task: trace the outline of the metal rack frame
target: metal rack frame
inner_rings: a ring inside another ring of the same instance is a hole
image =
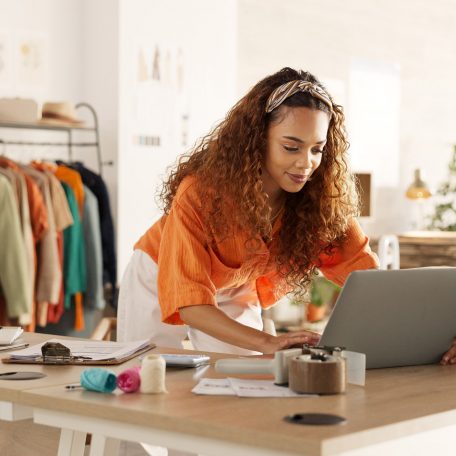
[[[67,142],[19,141],[13,141],[0,139],[0,144],[5,146],[10,145],[50,146],[67,146],[70,162],[73,158],[73,147],[95,147],[97,154],[98,168],[100,175],[102,175],[103,165],[113,165],[112,161],[103,162],[102,158],[99,135],[99,128],[98,117],[93,107],[89,103],[81,102],[74,107],[77,109],[83,107],[88,109],[91,113],[93,120],[93,127],[57,125],[34,123],[24,123],[0,121],[0,129],[19,129],[42,130],[47,130],[63,132],[67,134]],[[72,130],[81,131],[93,132],[95,136],[95,141],[91,142],[73,142]]]

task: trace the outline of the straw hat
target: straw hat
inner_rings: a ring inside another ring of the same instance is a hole
[[[71,102],[47,102],[43,104],[42,111],[42,117],[40,120],[41,123],[50,124],[69,126],[81,126],[84,122],[76,117],[76,110],[74,106]]]

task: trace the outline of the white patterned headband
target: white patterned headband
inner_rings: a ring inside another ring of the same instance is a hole
[[[333,106],[329,95],[320,87],[312,82],[300,80],[295,80],[286,83],[276,88],[270,96],[266,104],[266,113],[270,113],[284,102],[285,100],[298,92],[307,92],[312,96],[320,100],[328,106],[332,116],[333,110]]]

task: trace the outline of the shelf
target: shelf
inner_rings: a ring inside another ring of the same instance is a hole
[[[94,131],[97,129],[93,127],[78,126],[49,125],[42,123],[22,123],[12,122],[0,121],[0,128],[8,128],[25,129],[46,130],[67,131],[71,130]]]
[[[93,126],[64,125],[42,123],[38,121],[33,123],[21,122],[0,121],[0,129],[22,129],[61,132],[67,134],[67,141],[63,142],[37,141],[28,139],[24,140],[4,139],[0,137],[0,147],[5,148],[10,145],[29,146],[65,146],[68,150],[69,161],[72,161],[72,153],[73,147],[91,147],[96,149],[99,173],[102,174],[103,165],[112,165],[113,161],[104,162],[102,159],[100,145],[98,125],[98,117],[93,107],[87,103],[80,103],[75,106],[76,109],[85,108],[89,110],[93,119]],[[77,142],[73,141],[73,131],[92,132],[95,140],[91,142]],[[0,149],[0,154],[3,152]]]

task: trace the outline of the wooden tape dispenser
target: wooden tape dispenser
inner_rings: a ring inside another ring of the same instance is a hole
[[[332,394],[344,392],[346,383],[364,386],[365,382],[365,374],[366,358],[364,354],[349,351],[341,347],[315,346],[304,345],[302,349],[296,348],[277,351],[272,359],[244,358],[234,358],[218,360],[215,365],[215,370],[220,373],[231,374],[272,374],[277,385],[288,385],[293,391],[301,393]]]

